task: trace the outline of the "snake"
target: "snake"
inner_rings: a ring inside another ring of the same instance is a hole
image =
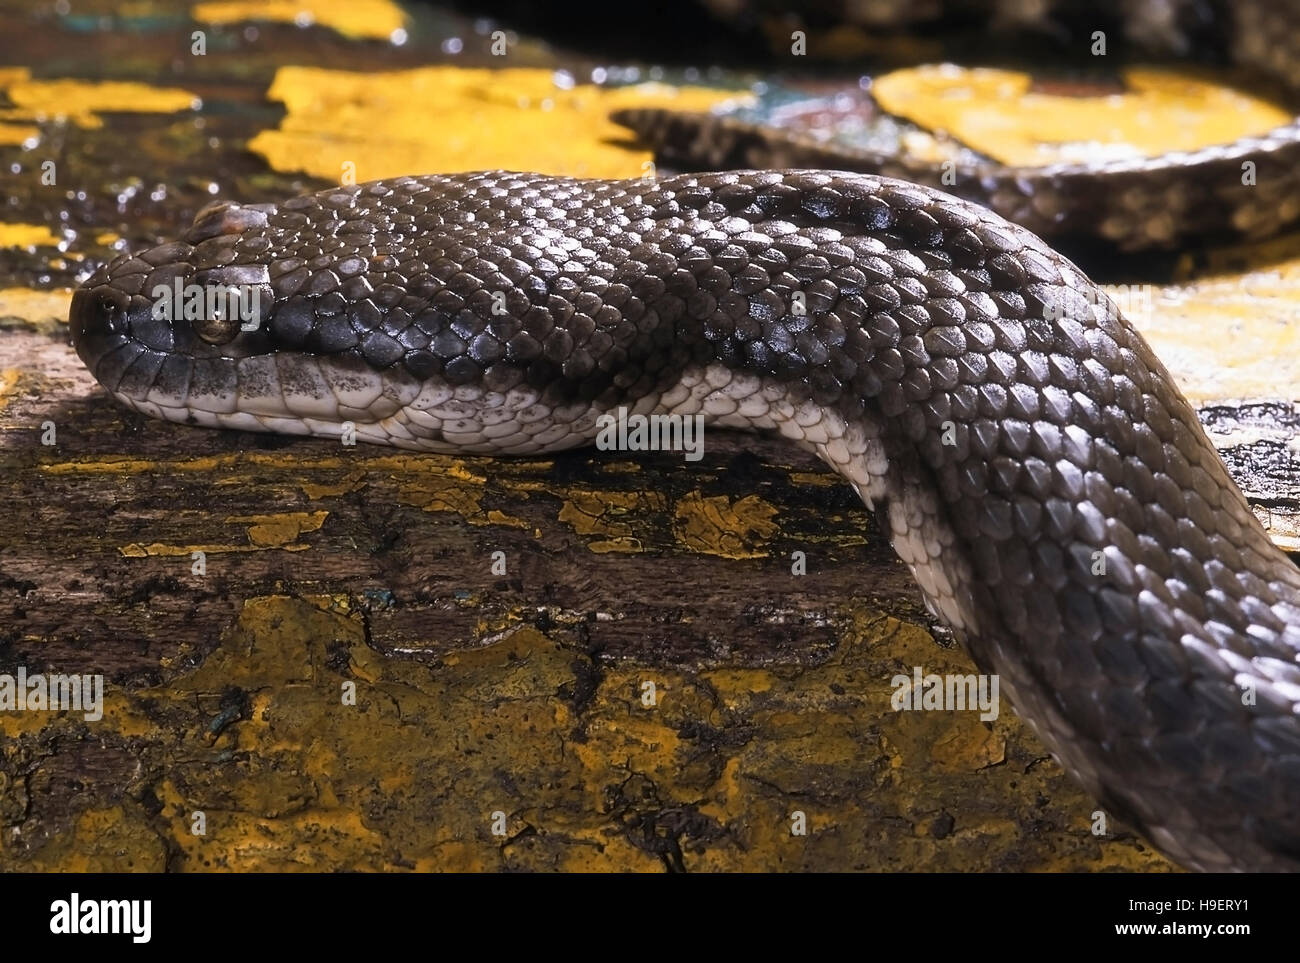
[[[604,180],[502,170],[398,177],[331,188],[274,203],[213,202],[178,239],[105,262],[73,292],[68,325],[76,353],[112,398],[143,415],[189,425],[336,438],[347,428],[361,441],[421,451],[532,456],[591,444],[609,412],[702,416],[709,427],[774,433],[817,455],[874,510],[930,612],[947,626],[1068,774],[1175,863],[1196,870],[1296,870],[1300,853],[1300,571],[1268,537],[1169,372],[1107,294],[1033,229],[1053,219],[1052,175],[975,179],[992,193],[963,197],[881,171],[759,167]],[[1230,223],[1255,231],[1274,167],[1297,151],[1295,131],[1183,158],[1093,171],[1161,196],[1164,167],[1187,165],[1193,181],[1226,176],[1218,199],[1175,209],[1147,238],[1158,242]],[[216,288],[242,291],[241,310],[159,310],[162,293]],[[1038,215],[1017,220],[988,201],[1009,183]],[[1243,193],[1238,162],[1244,148],[1260,162],[1259,194]],[[1269,224],[1276,230],[1296,208],[1274,202]],[[1096,218],[1124,199],[1099,200]]]

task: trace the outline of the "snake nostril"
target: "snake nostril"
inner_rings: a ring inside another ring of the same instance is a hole
[[[86,351],[93,351],[93,346],[111,335],[123,333],[126,321],[126,299],[109,288],[82,288],[74,292],[69,311],[69,327],[72,343],[84,359]]]
[[[73,295],[69,311],[69,328],[72,342],[74,346],[79,346],[83,341],[88,331],[93,327],[95,317],[97,313],[97,297],[84,289],[78,289]]]

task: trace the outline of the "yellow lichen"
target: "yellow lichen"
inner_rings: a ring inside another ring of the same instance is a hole
[[[354,72],[292,65],[279,69],[267,95],[284,103],[287,113],[277,130],[259,132],[248,145],[276,169],[302,171],[333,181],[362,181],[407,174],[503,169],[592,177],[641,177],[652,155],[626,146],[631,134],[608,119],[610,111],[629,106],[665,106],[681,110],[703,110],[746,95],[704,88],[673,88],[651,84],[613,89],[582,83],[557,87],[553,71],[529,68],[477,68],[431,67],[395,72]]]
[[[0,246],[7,247],[23,247],[56,246],[61,240],[59,236],[54,234],[46,225],[19,223],[0,223]],[[16,289],[5,289],[10,292]]]
[[[270,21],[297,24],[301,26],[316,24],[328,27],[345,36],[358,39],[390,39],[408,21],[401,8],[388,0],[212,0],[195,4],[190,13],[197,22],[218,25],[249,21]]]
[[[119,81],[87,81],[67,79],[32,79],[26,69],[16,69],[0,75],[0,89],[15,106],[0,110],[0,144],[20,143],[39,132],[31,124],[49,121],[70,123],[83,128],[93,129],[103,126],[101,114],[110,111],[166,113],[195,109],[199,102],[197,95],[182,89]]]
[[[681,544],[692,551],[734,559],[766,557],[766,541],[778,532],[778,527],[772,520],[778,513],[775,507],[760,497],[751,494],[733,502],[726,496],[705,497],[697,491],[687,495],[677,503],[674,520],[674,533]]]
[[[1031,166],[1112,158],[1153,156],[1175,150],[1192,150],[1263,132],[1290,121],[1290,114],[1267,102],[1241,91],[1176,72],[1135,68],[1124,71],[1125,92],[1074,96],[1033,89],[1033,79],[1025,73],[991,68],[970,69],[948,64],[908,68],[874,79],[872,94],[885,110],[929,130],[946,131],[973,149],[1006,164]]]

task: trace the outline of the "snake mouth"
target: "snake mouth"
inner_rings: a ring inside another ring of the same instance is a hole
[[[171,245],[137,257],[121,256],[98,270],[73,295],[69,316],[70,339],[83,363],[120,404],[150,417],[189,425],[361,441],[426,451],[536,452],[587,443],[594,435],[598,410],[585,402],[561,406],[524,384],[501,387],[456,382],[436,374],[417,374],[404,365],[376,366],[361,350],[319,351],[275,340],[283,325],[269,308],[249,331],[236,328],[226,343],[214,344],[200,333],[216,319],[198,313],[194,318],[158,317],[154,281],[189,281],[194,274]],[[140,259],[165,260],[157,276],[140,272]]]
[[[213,344],[200,335],[215,319],[205,314],[192,320],[159,318],[156,299],[125,291],[110,264],[74,293],[68,316],[73,348],[98,381],[116,400],[147,415],[183,423],[307,434],[333,432],[345,421],[368,422],[390,415],[396,406],[383,404],[383,385],[378,373],[345,356],[325,358],[302,352],[277,351],[258,330],[239,331],[225,344]]]
[[[429,430],[403,429],[405,415],[394,421],[408,404],[434,408],[450,402],[453,390],[437,378],[417,379],[404,369],[380,371],[356,353],[322,354],[278,345],[265,322],[271,297],[246,329],[235,323],[222,344],[202,336],[224,320],[205,311],[182,317],[159,311],[158,289],[179,281],[179,291],[195,277],[171,244],[136,256],[122,255],[99,269],[74,292],[69,311],[69,330],[73,348],[96,379],[118,403],[150,417],[199,426],[339,438],[349,424],[361,440],[420,448],[438,447],[444,429],[455,422],[456,411],[441,412]],[[141,270],[142,259],[152,259],[164,265],[154,270]]]
[[[239,293],[229,278],[262,280],[245,268],[201,271],[192,264],[193,246],[176,241],[133,255],[121,255],[99,268],[74,292],[69,311],[69,333],[75,351],[97,380],[116,400],[149,414],[174,420],[193,421],[192,412],[231,413],[240,400],[235,366],[259,358],[269,358],[276,348],[263,327],[274,298],[266,285],[251,284],[253,311],[241,315],[224,300],[227,291]]]
[[[149,324],[151,309],[149,300],[139,295],[133,295],[112,283],[107,268],[103,268],[74,293],[69,311],[69,329],[72,343],[79,357],[100,383],[114,396],[125,401],[140,400],[145,397],[169,358],[175,358],[176,339],[167,327]]]

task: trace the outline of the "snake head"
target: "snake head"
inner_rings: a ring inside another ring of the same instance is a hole
[[[372,425],[394,414],[410,396],[426,352],[414,352],[376,328],[386,317],[375,305],[366,272],[340,280],[354,261],[365,266],[372,261],[357,252],[326,256],[311,245],[332,245],[340,225],[330,208],[317,204],[311,209],[321,223],[303,231],[304,214],[284,206],[218,203],[201,210],[182,239],[114,259],[92,274],[74,294],[69,319],[72,342],[85,365],[118,402],[152,417],[191,424],[338,437],[343,424]],[[360,245],[369,235],[343,233]],[[306,267],[309,253],[317,263]]]
[[[224,363],[264,353],[273,348],[263,327],[274,300],[265,264],[215,263],[189,239],[156,246],[139,254],[120,255],[100,268],[74,293],[69,316],[71,339],[80,357],[104,387],[119,400],[134,407],[148,404],[181,406],[185,401],[205,397],[215,401],[225,393],[217,372]],[[196,378],[206,373],[204,384],[196,384]]]

